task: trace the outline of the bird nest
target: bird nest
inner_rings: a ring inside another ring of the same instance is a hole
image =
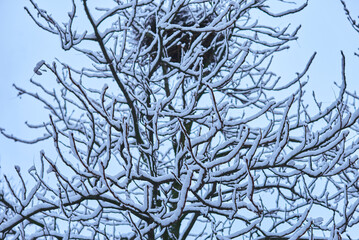
[[[161,55],[161,59],[165,58],[174,63],[181,63],[186,53],[188,53],[190,49],[193,55],[196,51],[200,51],[200,55],[203,59],[203,66],[205,68],[217,62],[218,58],[218,50],[224,40],[224,33],[220,31],[200,31],[211,25],[211,24],[216,17],[215,13],[208,14],[192,10],[188,7],[179,10],[175,15],[167,21],[170,27],[160,28],[158,27],[161,20],[161,14],[151,14],[144,22],[144,28],[141,33],[138,29],[136,35],[142,50],[151,61],[160,53]],[[157,51],[160,46],[161,51]],[[164,26],[165,24],[160,25]]]

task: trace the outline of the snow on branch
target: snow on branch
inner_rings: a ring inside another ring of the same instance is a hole
[[[72,8],[64,20],[56,19],[32,0],[34,11],[26,10],[39,27],[60,37],[63,50],[71,49],[87,57],[93,63],[79,69],[58,61],[50,65],[41,60],[35,67],[32,91],[15,86],[20,95],[28,95],[42,104],[50,116],[38,124],[27,124],[32,128],[46,131],[44,135],[27,140],[1,129],[0,133],[10,139],[29,144],[51,140],[52,151],[42,151],[38,162],[26,173],[21,166],[15,166],[16,181],[5,176],[1,178],[0,207],[0,239],[243,239],[316,239],[324,234],[327,240],[345,238],[348,229],[358,227],[358,153],[359,110],[355,107],[359,98],[356,94],[349,92],[346,83],[345,57],[342,52],[342,77],[337,99],[332,103],[324,105],[313,95],[315,104],[307,105],[308,97],[304,95],[307,75],[316,54],[308,57],[308,62],[295,79],[283,81],[271,70],[271,63],[278,52],[289,47],[290,42],[296,40],[299,27],[291,30],[288,26],[278,29],[255,18],[260,14],[279,17],[301,11],[307,3],[276,13],[269,6],[269,1],[127,1],[114,1],[106,7],[96,8],[91,1],[72,1]],[[89,28],[80,33],[75,32],[79,20],[87,22]],[[40,70],[45,67],[55,80],[43,79]],[[31,177],[32,184],[27,184],[26,177]]]

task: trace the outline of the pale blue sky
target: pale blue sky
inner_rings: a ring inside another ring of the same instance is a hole
[[[302,23],[302,28],[299,33],[299,39],[291,44],[291,49],[278,54],[278,58],[274,61],[273,66],[283,77],[283,81],[290,80],[296,76],[296,72],[300,72],[314,51],[319,52],[309,72],[310,76],[310,81],[306,88],[308,96],[311,91],[316,92],[319,99],[326,104],[334,100],[337,90],[333,83],[341,81],[341,63],[340,50],[343,50],[347,58],[348,89],[359,92],[359,58],[354,56],[354,51],[359,52],[359,33],[355,32],[347,20],[339,0],[309,0],[309,6],[298,14],[274,21],[273,24],[283,27],[290,21],[295,26]],[[50,62],[56,57],[64,61],[74,61],[78,56],[72,52],[63,52],[60,47],[60,42],[58,37],[45,32],[37,27],[23,9],[24,5],[30,6],[26,0],[0,0],[0,80],[1,84],[0,91],[0,128],[6,128],[7,131],[28,139],[37,136],[38,132],[28,130],[24,124],[25,121],[40,123],[48,118],[48,113],[42,109],[42,105],[29,98],[18,99],[16,92],[12,86],[13,82],[22,87],[30,87],[29,80],[34,74],[33,69],[38,61],[43,59]],[[0,135],[0,174],[15,175],[14,165],[20,165],[25,172],[34,162],[38,162],[41,148],[52,152],[53,145],[50,141],[35,145],[26,145],[9,140]],[[57,10],[54,14],[67,13],[68,9],[61,11],[68,0],[40,0],[38,4],[45,3],[50,11]],[[353,9],[354,16],[359,15],[359,0],[347,0],[348,6]]]
[[[310,76],[310,82],[307,86],[307,92],[314,90],[322,101],[329,102],[335,98],[335,92],[334,81],[341,82],[340,70],[340,50],[344,50],[347,57],[348,83],[350,89],[359,91],[359,58],[353,55],[354,50],[359,52],[359,33],[355,32],[347,20],[339,0],[310,0],[307,8],[298,14],[278,20],[273,23],[283,27],[290,21],[295,26],[302,23],[302,28],[299,33],[299,40],[291,45],[291,49],[278,54],[278,59],[274,61],[274,66],[278,73],[283,75],[283,80],[289,80],[293,78],[296,72],[301,72],[305,64],[314,51],[319,52],[309,72]],[[1,81],[0,96],[0,127],[5,128],[10,132],[26,138],[36,137],[36,132],[28,130],[23,123],[27,120],[34,122],[39,122],[48,117],[48,113],[42,110],[42,106],[28,98],[20,99],[16,97],[16,91],[12,88],[13,83],[25,87],[30,87],[28,81],[33,75],[33,69],[37,62],[43,59],[50,62],[56,57],[65,61],[71,61],[77,57],[74,53],[61,51],[58,37],[45,32],[37,27],[26,13],[23,7],[26,5],[32,7],[24,0],[0,0],[0,24],[1,28],[0,47],[0,77]],[[27,168],[39,157],[39,150],[43,148],[52,148],[52,143],[32,146],[16,143],[0,136],[0,163],[2,173],[12,174],[14,163]],[[55,10],[54,14],[67,13],[68,9],[60,11],[67,1],[41,0],[38,4],[45,3],[50,12]],[[348,6],[353,8],[353,13],[359,14],[359,4],[357,0],[347,0]]]

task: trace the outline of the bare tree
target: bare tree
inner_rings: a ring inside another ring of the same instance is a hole
[[[298,28],[276,28],[256,20],[261,15],[277,18],[303,10],[307,3],[296,3],[295,8],[273,13],[267,0],[217,1],[162,0],[104,1],[101,7],[95,7],[94,1],[74,1],[66,23],[62,23],[31,0],[34,10],[25,9],[40,28],[59,36],[63,50],[73,50],[85,55],[92,63],[79,69],[58,61],[51,64],[41,60],[33,70],[39,75],[30,81],[38,90],[31,91],[15,85],[20,95],[28,95],[42,102],[51,116],[41,124],[28,124],[29,128],[42,129],[46,132],[44,136],[29,140],[13,136],[3,130],[2,134],[11,139],[30,144],[49,139],[53,140],[56,156],[41,151],[40,166],[30,168],[28,172],[36,184],[29,186],[20,167],[15,166],[21,184],[11,183],[6,176],[2,179],[3,189],[0,196],[0,238],[25,239],[303,239],[341,239],[349,228],[357,225],[359,219],[358,158],[355,154],[359,147],[359,139],[354,135],[358,130],[359,111],[355,107],[356,97],[346,92],[345,58],[342,53],[342,78],[337,99],[326,107],[317,100],[313,92],[314,107],[304,103],[304,89],[306,73],[315,57],[315,52],[294,80],[283,82],[270,68],[274,54],[289,47],[289,42],[296,40]],[[292,93],[284,98],[289,89]]]
[[[340,0],[343,6],[343,8],[349,22],[355,31],[359,33],[359,23],[358,21],[359,15],[355,17],[353,17],[354,14],[349,10],[351,9],[347,7],[346,1],[342,0]],[[359,57],[359,55],[358,53],[354,53],[355,55]],[[357,18],[357,20],[354,19]]]

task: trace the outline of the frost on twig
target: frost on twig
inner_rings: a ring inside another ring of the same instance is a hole
[[[34,70],[34,74],[35,73],[38,75],[42,75],[42,72],[41,74],[40,70],[43,65],[44,63],[45,65],[45,61],[43,60],[42,60],[38,62],[34,68],[33,72]]]
[[[91,1],[72,1],[72,9],[65,19],[58,20],[31,0],[34,10],[27,10],[38,26],[52,34],[58,35],[65,50],[71,49],[89,58],[92,64],[82,66],[80,70],[59,61],[45,66],[55,81],[30,80],[34,87],[30,90],[15,86],[20,94],[32,97],[44,105],[50,116],[37,124],[27,124],[31,128],[45,130],[44,135],[28,141],[1,130],[2,135],[14,140],[28,144],[51,140],[55,155],[42,150],[39,161],[27,171],[33,182],[27,184],[19,166],[14,167],[20,181],[13,181],[7,177],[1,180],[3,190],[0,195],[0,238],[19,239],[281,239],[315,239],[319,236],[329,239],[345,238],[348,229],[358,227],[358,181],[359,113],[355,106],[359,96],[349,92],[346,82],[345,57],[342,53],[342,78],[338,87],[338,98],[326,105],[314,96],[315,106],[308,106],[305,94],[306,76],[316,55],[308,56],[308,62],[292,81],[284,81],[271,70],[274,55],[288,47],[288,43],[297,39],[298,28],[285,27],[278,29],[253,17],[262,13],[275,18],[301,11],[306,5],[283,1],[290,6],[278,14],[270,10],[270,1],[118,1],[96,8]],[[74,31],[76,24],[88,27],[81,34]],[[41,60],[33,71],[38,74],[45,63]],[[78,13],[79,7],[85,11]]]

